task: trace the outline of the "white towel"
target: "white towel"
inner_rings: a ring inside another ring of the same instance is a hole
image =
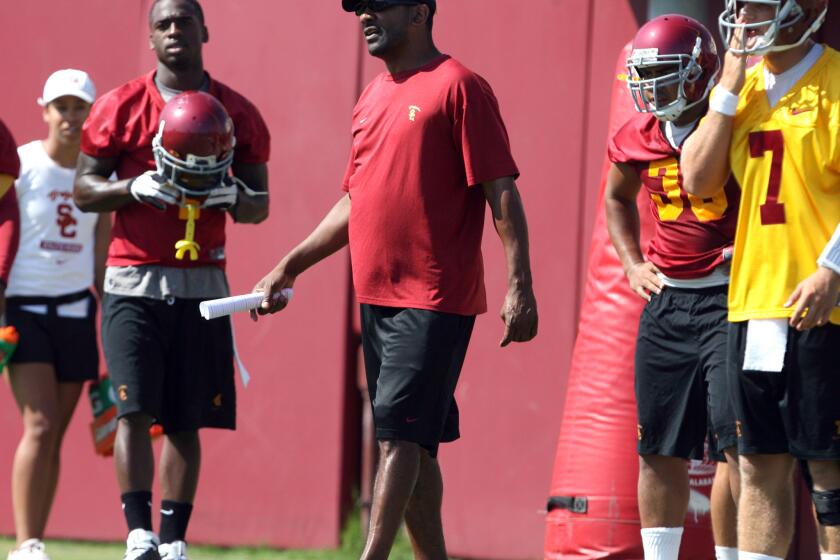
[[[743,366],[743,370],[770,372],[781,372],[783,368],[788,336],[788,320],[783,317],[778,319],[764,319],[748,321],[745,353]]]

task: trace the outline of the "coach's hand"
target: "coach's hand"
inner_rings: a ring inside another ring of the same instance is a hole
[[[521,289],[512,287],[508,291],[500,312],[500,316],[505,325],[504,335],[500,343],[500,347],[505,347],[511,342],[526,342],[532,339],[537,335],[538,327],[538,315],[535,297],[531,288]]]
[[[840,275],[825,267],[821,267],[797,285],[784,307],[795,307],[789,322],[790,326],[800,331],[827,324],[832,311],[837,307],[840,290]]]
[[[262,292],[264,296],[263,300],[259,308],[250,312],[252,320],[257,321],[259,315],[273,314],[285,308],[289,300],[282,294],[281,290],[293,287],[296,277],[287,273],[285,265],[282,261],[254,287],[253,292]]]
[[[651,293],[660,294],[662,287],[662,281],[658,276],[659,270],[652,262],[644,261],[633,265],[627,270],[627,276],[632,290],[641,297],[648,301],[651,299]]]
[[[139,202],[150,205],[159,210],[165,210],[167,205],[177,205],[179,201],[179,192],[173,186],[169,185],[165,178],[154,171],[147,171],[141,175],[132,179],[128,186],[129,191],[133,198]]]

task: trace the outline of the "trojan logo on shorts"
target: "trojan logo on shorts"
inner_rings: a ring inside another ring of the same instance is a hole
[[[124,402],[128,400],[128,390],[127,385],[120,385],[118,388],[118,395],[120,400]]]
[[[641,424],[637,424],[637,437],[639,441],[641,441],[643,437],[643,428]]]
[[[417,114],[417,113],[421,112],[421,108],[415,105],[411,105],[410,107],[409,105],[409,119],[411,122],[415,122]]]
[[[836,433],[833,438],[835,440],[840,440],[840,420],[836,420],[835,423],[836,429]]]
[[[741,422],[738,420],[736,420],[736,434],[738,438],[742,438]]]
[[[219,393],[213,398],[212,403],[214,408],[220,408],[222,405],[222,397],[221,393]]]

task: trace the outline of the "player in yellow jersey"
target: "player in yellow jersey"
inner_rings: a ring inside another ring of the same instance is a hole
[[[729,340],[730,380],[737,420],[741,478],[738,537],[740,560],[765,560],[785,557],[792,538],[794,507],[792,477],[795,457],[807,462],[813,478],[812,494],[819,523],[822,560],[840,560],[840,310],[836,309],[840,282],[840,53],[809,38],[825,18],[828,0],[728,0],[719,23],[729,46],[719,87],[713,93],[708,115],[684,146],[681,160],[685,190],[699,197],[712,197],[731,173],[742,189],[729,296],[730,335]],[[747,56],[762,55],[762,60],[747,71]]]

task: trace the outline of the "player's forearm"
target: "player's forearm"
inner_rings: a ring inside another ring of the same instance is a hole
[[[508,277],[508,286],[512,289],[531,289],[532,283],[532,277],[530,263],[528,227],[523,205],[518,191],[514,188],[502,192],[499,198],[498,214],[494,211],[494,224],[503,246],[506,258]]]
[[[349,240],[348,231],[351,204],[349,195],[345,195],[330,211],[322,221],[305,240],[296,247],[281,261],[280,265],[291,275],[297,276],[312,266],[336,252],[347,245]]]
[[[605,202],[608,232],[618,255],[625,273],[634,265],[643,262],[644,258],[642,253],[640,241],[640,221],[637,207],[635,201],[618,198],[614,198],[607,196]]]
[[[84,153],[80,153],[78,160],[74,185],[74,201],[79,209],[85,212],[106,212],[116,210],[127,204],[136,202],[129,191],[130,180],[112,181],[108,179],[114,172],[117,166],[117,158],[98,158],[90,156]]]
[[[231,212],[234,222],[243,223],[257,224],[265,220],[269,214],[268,173],[267,164],[243,164],[235,161],[232,167],[234,179],[238,183],[239,191],[237,202]]]
[[[94,236],[94,277],[95,287],[101,298],[104,293],[104,282],[107,257],[111,234],[111,214],[104,213],[99,216],[96,224]]]
[[[79,209],[85,212],[107,212],[119,209],[127,204],[136,202],[129,192],[129,180],[111,181],[101,176],[84,174],[86,175],[77,175],[74,186],[74,201]]]
[[[733,127],[733,118],[711,110],[700,124],[698,128],[685,142],[680,159],[680,168],[683,179],[683,188],[690,194],[701,197],[708,197],[712,196],[722,189],[728,179],[730,171],[729,160],[729,151]]]

